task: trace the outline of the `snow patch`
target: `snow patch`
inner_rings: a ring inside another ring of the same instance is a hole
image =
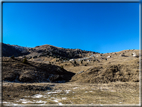
[[[47,94],[58,93],[62,92],[62,90],[57,90],[54,92],[47,92]]]
[[[28,103],[24,101],[23,101],[22,103]]]
[[[66,90],[65,89],[66,93],[68,93],[72,90]]]
[[[5,101],[2,103],[8,103],[10,102],[5,102]]]
[[[52,101],[57,102],[59,101],[56,99]]]
[[[64,97],[63,96],[62,100],[66,100],[68,98]]]
[[[75,87],[72,89],[77,89],[79,87]]]
[[[64,105],[62,103],[58,103],[60,105]]]
[[[25,104],[26,103],[35,103],[33,102],[25,99],[21,99],[18,101],[15,102],[21,102]]]
[[[44,101],[40,100],[35,102],[38,103],[44,103],[44,104],[48,101]]]
[[[44,96],[40,94],[35,94],[37,95],[32,96],[32,98],[40,98]]]

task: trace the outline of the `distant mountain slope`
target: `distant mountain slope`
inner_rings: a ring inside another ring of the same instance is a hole
[[[28,57],[35,57],[46,56],[50,56],[58,58],[68,59],[75,58],[79,58],[87,56],[87,54],[94,54],[98,52],[86,51],[79,49],[68,49],[56,47],[51,45],[47,45],[37,46],[34,48],[29,48],[23,47],[16,45],[12,45],[1,43],[3,44],[2,47],[2,55],[5,56],[9,57],[10,56],[14,55],[15,57],[20,56],[26,55]]]
[[[80,49],[69,49],[61,48],[49,45],[41,45],[43,46],[38,46],[34,48],[30,48],[29,51],[31,53],[36,52],[34,53],[39,53],[39,56],[47,56],[47,55],[59,58],[62,57],[60,58],[65,58],[69,59],[74,58],[78,58],[85,57],[88,53],[92,54],[91,53],[95,54],[96,52],[89,51],[85,51]]]
[[[0,45],[2,45],[2,52],[2,56],[4,56],[8,57],[14,55],[15,57],[28,54],[28,53],[27,49],[24,49],[24,47],[19,47],[18,49],[15,45],[3,44],[5,43],[0,43]],[[0,47],[1,47],[1,46],[0,46]]]

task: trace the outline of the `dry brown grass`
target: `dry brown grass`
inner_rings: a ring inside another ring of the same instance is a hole
[[[138,104],[139,102],[139,84],[137,83],[131,82],[114,82],[110,84],[91,84],[85,83],[87,84],[73,83],[55,83],[36,83],[30,84],[32,83],[27,84],[13,83],[4,83],[3,89],[4,87],[3,97],[3,101],[12,102],[16,104],[24,104],[23,101],[18,101],[21,99],[26,100],[27,102],[26,104],[35,104],[39,102],[36,102],[40,100],[43,102],[41,103],[46,102],[45,104],[60,104],[58,103],[67,104]],[[35,96],[37,94],[43,95],[39,98],[35,98],[32,96]],[[27,100],[31,101],[32,102],[28,102],[29,101]],[[30,91],[29,89],[30,87]]]
[[[36,63],[32,62],[38,67],[45,67],[40,64],[42,59],[42,64],[43,63],[47,61],[51,61],[55,62],[54,64],[61,67],[62,65],[65,70],[72,72],[77,74],[72,77],[71,81],[67,83],[26,83],[28,84],[20,83],[12,83],[4,82],[3,99],[4,101],[11,102],[19,104],[24,104],[22,100],[20,101],[18,100],[23,98],[24,99],[32,101],[25,104],[35,104],[40,103],[36,101],[43,101],[42,104],[43,104],[45,100],[45,104],[139,104],[139,58],[136,58],[131,55],[134,51],[137,55],[138,54],[139,50],[125,50],[123,51],[114,53],[110,53],[102,54],[102,56],[101,57],[98,53],[98,57],[95,57],[100,61],[92,61],[90,62],[84,61],[82,65],[81,62],[76,62],[80,65],[75,66],[70,62],[60,62],[62,61],[57,62],[56,63],[54,58],[46,58],[42,57],[42,58],[39,62],[37,58],[35,58],[35,60],[40,63]],[[4,69],[8,70],[9,69],[5,66],[9,66],[9,64],[10,60],[13,64],[14,65],[10,68],[12,69],[15,67],[20,68],[26,65],[22,64],[15,63],[14,60],[6,58],[4,61]],[[34,94],[39,94],[43,96],[39,98],[33,98]],[[105,58],[111,55],[111,57],[106,60],[100,58],[104,57]],[[125,57],[121,57],[120,54],[123,53],[127,56]],[[51,90],[46,89],[45,87],[49,87]],[[78,74],[80,71],[85,71],[79,74]],[[84,65],[87,64],[87,66]],[[94,59],[96,58],[91,58]],[[51,94],[46,94],[49,93]],[[28,96],[30,97],[25,97]],[[15,102],[18,101],[20,102]]]

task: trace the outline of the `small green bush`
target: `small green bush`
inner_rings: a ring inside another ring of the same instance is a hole
[[[26,56],[23,61],[23,63],[28,63]]]

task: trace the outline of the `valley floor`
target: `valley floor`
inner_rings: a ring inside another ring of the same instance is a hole
[[[66,83],[17,83],[7,82],[3,82],[3,104],[4,106],[11,105],[15,105],[15,106],[19,104],[25,105],[25,106],[29,104],[37,104],[44,105],[48,104],[57,105],[72,104],[70,105],[79,104],[91,104],[89,105],[96,104],[100,105],[107,104],[120,104],[118,105],[125,104],[139,104],[139,82],[114,82],[106,84],[99,84],[79,83],[74,83],[70,82]]]

